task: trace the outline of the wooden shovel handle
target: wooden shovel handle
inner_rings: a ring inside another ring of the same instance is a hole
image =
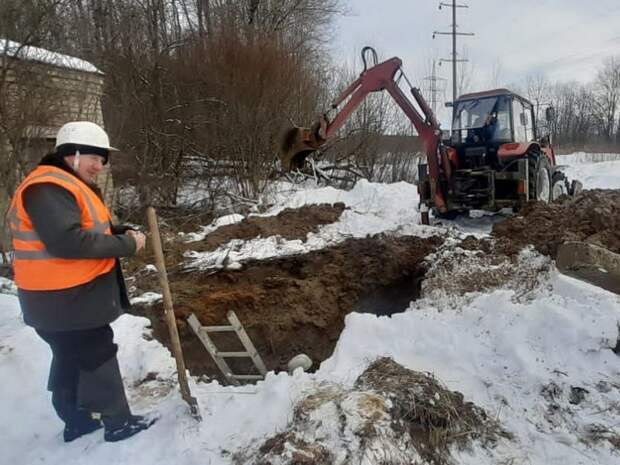
[[[162,290],[164,306],[165,317],[169,332],[173,354],[175,358],[177,367],[177,372],[182,398],[189,404],[193,416],[200,420],[200,416],[198,410],[197,400],[191,395],[188,383],[184,359],[174,313],[172,297],[167,276],[161,240],[156,212],[153,207],[147,207],[147,216],[159,279]]]

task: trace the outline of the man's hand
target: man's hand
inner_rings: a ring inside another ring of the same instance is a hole
[[[133,238],[136,244],[136,253],[140,252],[145,246],[146,242],[146,236],[142,233],[138,231],[132,230],[130,229],[125,232],[125,234]]]

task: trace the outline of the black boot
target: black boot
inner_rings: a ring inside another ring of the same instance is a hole
[[[124,421],[121,422],[113,419],[104,419],[105,428],[104,433],[104,440],[107,442],[116,442],[130,437],[142,431],[147,429],[157,421],[157,417],[150,418],[137,415],[132,415]]]
[[[63,437],[65,442],[70,442],[84,435],[88,434],[97,430],[103,427],[102,421],[92,418],[84,412],[84,417],[75,423],[67,423],[64,429],[63,433]]]
[[[91,413],[85,410],[77,408],[75,392],[69,389],[64,389],[60,388],[52,392],[52,403],[58,415],[65,423],[65,427],[63,433],[64,442],[70,442],[84,435],[92,432],[103,427],[101,421],[92,418]]]

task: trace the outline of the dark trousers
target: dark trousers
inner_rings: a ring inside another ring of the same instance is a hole
[[[59,417],[69,426],[77,425],[91,418],[91,412],[100,413],[106,425],[124,421],[130,414],[116,357],[117,346],[113,341],[113,332],[111,326],[107,325],[97,328],[85,330],[52,332],[37,330],[38,335],[49,344],[53,355],[47,388],[52,392],[52,403]]]

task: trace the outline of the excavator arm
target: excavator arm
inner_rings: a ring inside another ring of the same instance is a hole
[[[423,145],[427,158],[431,195],[437,208],[443,212],[446,208],[445,199],[439,187],[442,165],[450,169],[445,152],[440,145],[441,140],[439,124],[430,108],[417,88],[411,87],[411,94],[421,110],[421,114],[399,87],[395,79],[396,74],[401,71],[402,61],[395,57],[365,69],[356,80],[348,86],[332,104],[330,109],[338,111],[331,122],[324,113],[310,128],[293,127],[285,133],[281,147],[280,156],[283,168],[288,171],[302,168],[307,157],[326,143],[345,123],[354,111],[371,92],[387,91],[415,127]],[[370,48],[365,48],[361,54],[366,64],[364,52]],[[344,103],[343,108],[338,109]]]

